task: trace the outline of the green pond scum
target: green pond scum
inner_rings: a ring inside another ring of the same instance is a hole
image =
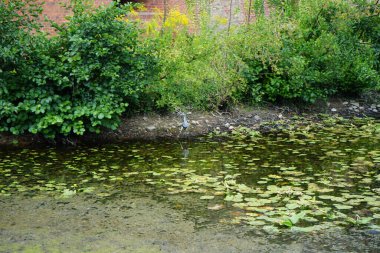
[[[161,196],[192,196],[194,203],[189,204],[189,213],[208,214],[220,223],[249,225],[271,234],[285,233],[289,231],[310,232],[336,228],[355,228],[380,232],[380,123],[373,119],[347,119],[326,117],[315,122],[299,118],[290,122],[279,122],[265,126],[271,129],[264,134],[246,127],[237,128],[230,133],[217,132],[189,141],[131,142],[123,144],[114,144],[60,148],[29,148],[19,149],[1,148],[0,153],[0,199],[5,202],[14,196],[20,195],[33,197],[45,195],[64,200],[77,196],[93,196],[105,200],[114,198],[120,193],[142,186]]]

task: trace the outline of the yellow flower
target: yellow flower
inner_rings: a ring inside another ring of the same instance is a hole
[[[127,18],[123,15],[118,15],[115,19],[115,20],[120,21],[128,22],[128,18]]]
[[[137,18],[139,15],[137,11],[133,9],[132,9],[129,14],[129,16],[134,17],[132,18]]]
[[[164,27],[173,28],[177,28],[182,26],[186,26],[189,24],[189,20],[187,16],[179,11],[174,9],[175,10],[170,10],[168,16],[164,25]]]
[[[226,25],[228,23],[228,19],[224,17],[220,16],[216,16],[215,19],[216,22],[221,25]]]
[[[139,11],[147,11],[147,8],[143,5],[142,4],[138,6],[137,9]]]

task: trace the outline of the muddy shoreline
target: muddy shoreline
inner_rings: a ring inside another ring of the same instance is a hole
[[[260,131],[265,131],[263,124],[281,122],[281,124],[290,124],[294,116],[300,116],[310,120],[318,120],[321,114],[333,116],[340,116],[348,118],[357,117],[367,117],[380,118],[380,95],[376,94],[375,96],[365,97],[359,99],[343,98],[334,98],[311,105],[302,105],[291,104],[279,105],[269,104],[258,106],[241,106],[222,111],[195,111],[187,110],[190,126],[188,130],[180,133],[181,119],[177,113],[170,113],[162,114],[152,113],[142,114],[131,117],[124,117],[121,124],[116,131],[104,130],[100,135],[90,134],[86,134],[80,137],[66,137],[53,141],[44,139],[41,135],[26,134],[19,136],[15,136],[6,133],[0,134],[0,146],[10,146],[23,147],[31,145],[69,145],[86,144],[113,143],[136,140],[176,139],[193,138],[215,131],[228,132],[240,126],[248,127]]]
[[[183,252],[191,253],[200,252],[284,252],[376,252],[379,247],[379,234],[373,234],[367,231],[345,230],[335,230],[309,234],[289,233],[282,235],[273,235],[264,233],[249,227],[218,224],[208,224],[206,228],[197,227],[200,218],[188,216],[184,210],[173,209],[166,203],[160,203],[148,197],[139,197],[134,194],[125,196],[114,201],[109,201],[105,204],[90,198],[76,197],[69,199],[58,199],[42,196],[34,198],[18,196],[11,199],[0,199],[3,203],[0,212],[0,252],[151,252],[166,252],[170,253]]]

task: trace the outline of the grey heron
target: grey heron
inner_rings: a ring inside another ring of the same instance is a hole
[[[180,132],[179,132],[178,136],[181,136],[179,135],[183,132],[182,131],[187,129],[190,125],[190,124],[187,119],[186,113],[180,112],[179,115],[182,116],[182,120]]]

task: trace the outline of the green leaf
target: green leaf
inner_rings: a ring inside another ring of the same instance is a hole
[[[101,114],[98,114],[98,119],[103,119],[104,118],[104,114],[103,113],[99,113]]]

